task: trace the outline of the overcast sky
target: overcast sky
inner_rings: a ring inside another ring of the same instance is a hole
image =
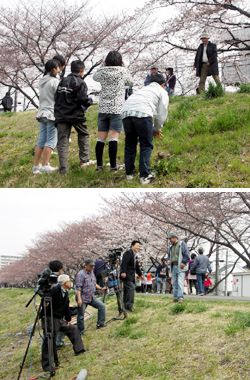
[[[10,256],[19,255],[25,251],[25,246],[32,244],[32,239],[36,238],[37,234],[51,229],[54,230],[59,226],[61,222],[72,222],[81,220],[84,216],[98,213],[98,207],[102,202],[101,196],[108,198],[114,195],[122,193],[120,189],[0,189],[0,229],[1,233],[0,246],[0,254],[6,254]]]

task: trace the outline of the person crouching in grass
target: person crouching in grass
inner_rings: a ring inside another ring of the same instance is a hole
[[[167,117],[169,100],[167,92],[165,90],[165,78],[159,73],[151,76],[150,83],[149,85],[142,88],[138,91],[132,94],[125,102],[123,106],[123,111],[122,115],[125,134],[125,156],[126,180],[132,180],[135,172],[135,161],[137,148],[138,138],[140,143],[140,159],[139,163],[140,179],[140,183],[143,185],[150,183],[154,179],[154,175],[151,173],[150,166],[150,160],[153,148],[153,137],[161,138],[163,135],[161,132],[161,128]],[[153,124],[153,116],[155,116],[154,125]]]

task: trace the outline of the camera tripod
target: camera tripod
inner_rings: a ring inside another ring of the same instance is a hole
[[[121,287],[118,274],[118,270],[115,266],[116,263],[111,261],[110,266],[111,266],[110,270],[106,269],[102,271],[101,272],[102,277],[104,286],[105,286],[109,289],[113,289],[117,299],[117,303],[119,316],[117,317],[113,317],[105,323],[109,323],[113,320],[123,320],[127,317],[127,313],[125,309],[122,297]],[[105,303],[106,296],[107,296],[106,292],[105,291],[103,298],[103,303]],[[122,315],[123,313],[123,317],[119,317]]]
[[[48,350],[49,367],[50,377],[55,376],[55,371],[53,363],[54,363],[53,338],[54,334],[53,316],[52,303],[52,299],[48,291],[49,296],[43,295],[39,306],[34,324],[32,330],[30,334],[29,340],[22,363],[20,365],[20,371],[17,380],[19,380],[23,369],[24,365],[28,352],[31,341],[31,339],[34,334],[35,330],[43,304],[44,306],[44,338],[47,338]],[[50,316],[47,316],[47,312],[45,306],[48,302],[50,306]],[[37,290],[33,297],[29,301],[24,307],[28,307],[31,302],[35,297],[39,290]]]

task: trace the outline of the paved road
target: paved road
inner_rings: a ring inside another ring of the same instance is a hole
[[[250,302],[250,297],[236,297],[230,296],[230,297],[211,295],[210,294],[206,296],[192,295],[184,295],[184,299],[191,299],[207,301],[239,301],[243,302],[245,301]],[[165,294],[149,293],[136,293],[136,295],[145,296],[145,297],[149,295],[152,296],[156,296],[160,297],[165,296],[172,298],[173,298],[173,294],[168,294],[170,293]]]

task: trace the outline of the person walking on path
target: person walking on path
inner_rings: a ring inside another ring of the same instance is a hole
[[[184,296],[183,294],[184,290],[184,285],[185,273],[188,268],[188,263],[190,259],[190,256],[188,248],[185,242],[179,240],[176,233],[170,233],[167,237],[170,241],[172,245],[170,246],[168,254],[167,265],[169,265],[171,269],[173,282],[173,295],[174,299],[170,302],[183,302]]]
[[[164,295],[166,288],[166,278],[169,277],[169,273],[168,268],[166,264],[166,260],[167,259],[163,258],[161,259],[162,263],[158,265],[156,272],[157,282],[157,293],[160,293],[161,283],[162,285],[162,292]]]
[[[210,42],[208,34],[204,32],[200,38],[202,42],[199,46],[196,53],[194,64],[193,68],[196,69],[196,76],[200,77],[199,86],[197,90],[197,93],[201,94],[204,90],[207,76],[212,76],[215,81],[217,86],[221,85],[219,78],[218,62],[217,55],[217,48],[216,44]]]
[[[190,269],[196,257],[196,254],[194,253],[192,254],[191,255],[191,259],[188,264],[188,272],[187,270],[186,275],[188,282],[188,293],[191,294],[192,294],[192,285],[194,286],[196,290],[196,294],[198,294],[199,293],[197,283],[197,278],[196,273],[195,271],[191,273]]]
[[[207,268],[211,275],[212,269],[209,260],[209,258],[203,254],[204,252],[204,248],[199,246],[198,250],[199,256],[196,257],[190,269],[192,271],[196,271],[197,281],[198,285],[199,293],[200,296],[204,296],[204,284],[207,270]]]

